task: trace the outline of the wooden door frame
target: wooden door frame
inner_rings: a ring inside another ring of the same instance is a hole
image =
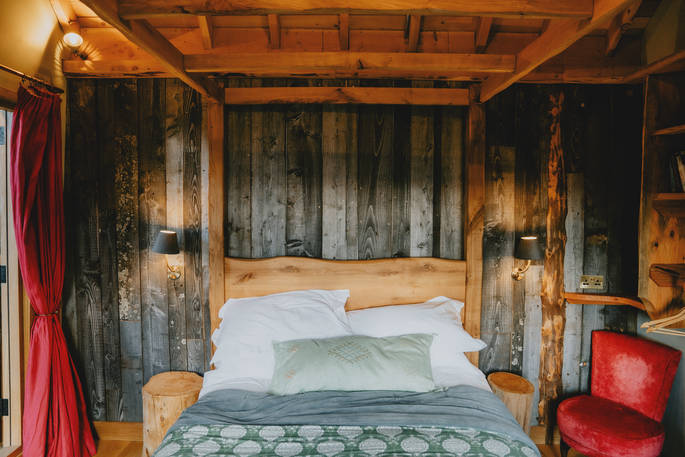
[[[2,375],[1,390],[2,398],[9,399],[9,416],[1,417],[2,437],[2,447],[21,446],[23,392],[25,348],[23,344],[27,330],[24,325],[24,317],[26,302],[21,284],[12,216],[12,202],[10,197],[9,168],[9,136],[12,116],[0,108],[0,126],[5,128],[6,141],[0,147],[0,185],[7,200],[0,202],[0,211],[6,212],[5,227],[0,233],[7,233],[6,238],[1,236],[0,245],[3,253],[7,253],[7,258],[0,259],[7,266],[7,282],[0,285],[0,293],[2,294],[0,320],[1,333],[0,344],[2,351]]]

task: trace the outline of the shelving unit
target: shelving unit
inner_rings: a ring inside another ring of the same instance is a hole
[[[653,135],[657,136],[664,135],[670,135],[685,134],[685,124],[681,124],[683,125],[677,125],[670,127],[657,130],[653,132]]]
[[[653,208],[663,216],[668,217],[685,217],[685,193],[657,193],[653,200]]]

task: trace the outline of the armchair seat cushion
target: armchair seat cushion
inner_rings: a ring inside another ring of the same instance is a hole
[[[656,457],[660,454],[665,436],[664,429],[660,423],[632,409],[610,400],[595,396],[581,395],[563,401],[558,407],[557,416],[559,430],[564,441],[573,448],[591,457]]]

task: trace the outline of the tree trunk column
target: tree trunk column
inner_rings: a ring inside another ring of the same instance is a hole
[[[539,420],[546,428],[546,444],[552,444],[556,402],[562,390],[563,339],[565,323],[564,278],[564,255],[566,238],[565,223],[567,212],[567,200],[566,177],[561,136],[561,118],[564,96],[561,92],[550,97],[551,106],[550,145],[548,163],[548,207],[546,219],[547,244],[541,290],[542,321],[539,388],[540,398],[538,406]]]

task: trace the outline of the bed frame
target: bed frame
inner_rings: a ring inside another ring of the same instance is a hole
[[[434,258],[400,258],[365,260],[329,260],[299,257],[278,257],[262,259],[241,259],[227,257],[224,263],[224,299],[250,297],[303,289],[350,289],[350,297],[346,309],[352,310],[391,305],[419,303],[440,295],[465,301],[466,293],[466,261]],[[465,328],[472,336],[479,337],[480,310],[469,309],[467,302],[462,315]],[[219,326],[218,314],[221,304],[212,303],[210,307],[212,331]],[[472,354],[469,359],[476,364],[477,358]]]

